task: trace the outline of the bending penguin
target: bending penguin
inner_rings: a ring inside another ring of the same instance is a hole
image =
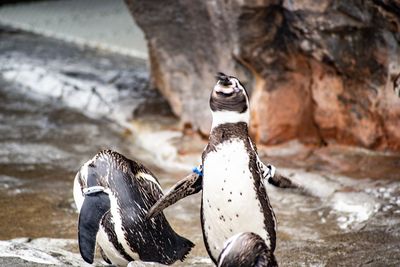
[[[225,242],[224,248],[221,253],[218,259],[218,267],[236,267],[240,266],[253,267],[274,267],[278,266],[275,258],[273,254],[266,245],[263,239],[259,235],[249,232],[237,234],[230,238]]]
[[[276,219],[268,198],[264,183],[268,182],[276,186],[286,188],[297,188],[289,179],[275,173],[275,168],[271,165],[265,165],[258,156],[256,148],[248,133],[248,128],[250,116],[248,95],[243,85],[234,77],[219,73],[218,80],[210,96],[210,104],[213,120],[208,144],[202,154],[202,164],[199,170],[180,181],[152,207],[147,216],[150,218],[160,212],[165,208],[190,194],[194,194],[202,190],[201,211],[201,217],[203,236],[208,253],[215,264],[229,237],[242,232],[252,232],[260,236],[271,253],[275,251],[276,241]]]
[[[91,160],[84,164],[75,177],[73,193],[75,202],[79,212],[78,235],[79,247],[81,255],[86,262],[93,263],[96,241],[100,249],[103,258],[106,262],[119,266],[126,266],[133,261],[148,261],[166,264],[171,264],[178,260],[183,261],[194,245],[191,241],[177,234],[171,227],[162,213],[150,220],[145,219],[146,214],[152,205],[163,196],[162,190],[156,178],[146,167],[115,152],[107,150],[99,153]]]

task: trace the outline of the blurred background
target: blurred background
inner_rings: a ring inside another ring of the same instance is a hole
[[[278,220],[278,241],[276,255],[281,266],[400,266],[400,2],[384,0],[362,1],[314,0],[232,0],[180,1],[164,0],[36,0],[36,1],[0,1],[0,193],[0,266],[85,265],[77,249],[77,215],[72,197],[72,182],[79,167],[102,149],[113,149],[133,159],[141,161],[155,173],[165,191],[200,162],[201,153],[206,144],[211,122],[208,99],[218,71],[239,77],[251,95],[251,135],[256,140],[262,160],[277,166],[283,173],[306,188],[306,194],[268,187],[268,192]],[[186,262],[176,266],[212,266],[204,248],[199,220],[199,195],[188,198],[167,209],[166,214],[175,230],[197,244]],[[99,256],[94,265],[104,265]]]

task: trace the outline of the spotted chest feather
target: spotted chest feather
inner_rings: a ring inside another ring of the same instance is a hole
[[[253,232],[258,234],[265,240],[267,245],[271,246],[271,239],[275,239],[275,235],[271,236],[266,225],[266,220],[271,222],[273,228],[275,223],[271,210],[265,212],[265,207],[270,206],[263,203],[269,200],[260,194],[256,184],[261,181],[255,177],[260,172],[252,168],[258,168],[256,164],[252,164],[252,160],[255,156],[248,152],[249,145],[245,142],[249,139],[239,138],[230,138],[215,145],[203,158],[203,169],[204,175],[203,182],[202,213],[203,229],[206,246],[212,256],[213,260],[217,259],[219,254],[222,250],[225,241],[235,234],[242,232]],[[271,218],[264,218],[269,215]],[[272,244],[276,241],[272,240]]]

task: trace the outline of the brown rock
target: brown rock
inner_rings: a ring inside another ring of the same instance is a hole
[[[321,141],[317,128],[313,121],[312,98],[310,87],[311,83],[310,78],[310,73],[307,64],[298,68],[305,70],[300,72],[286,72],[285,76],[271,77],[267,79],[262,79],[260,83],[256,85],[251,104],[252,108],[252,126],[251,130],[256,134],[256,141],[266,144],[275,144],[292,139],[297,138],[305,142],[311,142],[315,143]],[[297,64],[303,64],[307,63],[302,57]]]
[[[400,2],[385,0],[367,1],[321,1],[303,0],[299,1],[257,0],[234,1],[212,0],[201,1],[143,0],[126,0],[134,17],[145,33],[149,47],[153,84],[166,96],[174,111],[185,124],[206,133],[209,129],[211,120],[208,105],[209,94],[214,83],[214,72],[221,71],[238,76],[253,93],[251,97],[252,111],[252,132],[262,144],[274,144],[297,138],[306,143],[334,142],[359,145],[372,148],[400,150],[400,100],[390,78],[400,74]]]

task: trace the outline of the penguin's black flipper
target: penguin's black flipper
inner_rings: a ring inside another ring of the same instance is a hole
[[[196,173],[192,173],[183,179],[176,183],[170,190],[170,191],[160,198],[151,208],[146,215],[146,219],[152,218],[157,215],[161,212],[166,208],[180,200],[188,196],[199,192],[202,188],[202,175]]]
[[[263,163],[257,153],[257,165],[265,181],[275,186],[275,187],[284,188],[298,189],[302,189],[300,185],[297,184],[288,178],[277,172],[275,167],[272,165]]]
[[[96,236],[99,229],[100,222],[103,216],[110,208],[110,201],[109,197],[106,193],[102,192],[98,192],[86,196],[82,205],[80,212],[78,226],[78,238],[80,254],[85,261],[89,263],[93,263],[96,241]]]
[[[300,187],[300,186],[292,181],[288,178],[284,176],[277,172],[276,172],[274,176],[269,178],[268,181],[271,184],[277,187],[282,188],[286,188],[299,189]]]
[[[269,178],[268,179],[268,183],[269,183],[276,187],[280,188],[293,190],[293,192],[304,195],[309,196],[315,196],[311,191],[304,186],[301,185],[284,176],[278,172],[276,172],[274,176]]]

